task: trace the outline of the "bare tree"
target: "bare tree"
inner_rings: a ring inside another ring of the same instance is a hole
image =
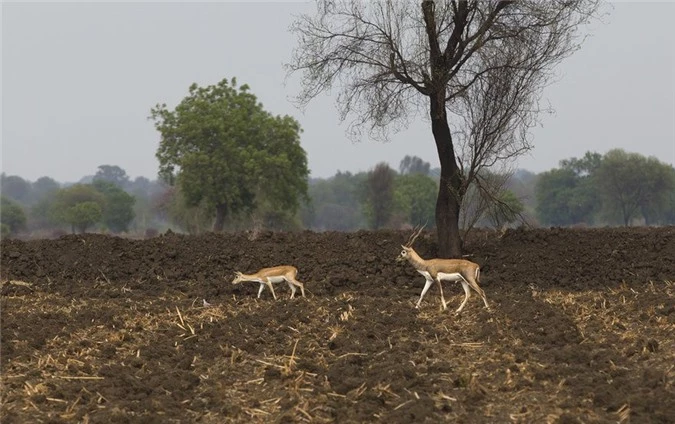
[[[477,53],[486,61],[498,60],[503,65],[485,66],[487,70],[449,107],[458,118],[455,131],[455,140],[458,164],[464,180],[458,191],[450,190],[460,201],[460,223],[464,236],[485,216],[496,228],[522,217],[522,204],[505,188],[513,173],[512,161],[532,148],[528,131],[536,122],[537,115],[542,111],[538,106],[539,95],[549,76],[538,60],[541,56],[529,55],[526,50],[501,51],[498,55],[487,48]],[[521,72],[512,72],[512,67],[520,67]],[[529,64],[525,66],[520,62],[530,60]]]
[[[489,172],[484,172],[476,176],[475,182],[468,186],[463,197],[460,209],[460,215],[459,226],[462,232],[463,238],[490,212],[491,205],[495,204],[498,200],[499,193],[503,192],[509,177],[509,174],[497,174]]]
[[[357,137],[365,127],[372,136],[386,138],[389,130],[397,131],[418,116],[428,115],[441,166],[440,186],[436,208],[436,218],[440,256],[457,257],[462,253],[458,223],[460,207],[464,193],[481,168],[499,160],[505,155],[515,155],[527,149],[527,139],[523,137],[515,144],[508,143],[514,135],[522,136],[537,118],[541,90],[555,65],[578,48],[577,30],[596,12],[599,0],[505,1],[437,1],[425,0],[419,5],[409,1],[381,0],[366,1],[318,0],[317,15],[300,15],[290,29],[298,35],[298,45],[288,66],[290,72],[301,72],[303,88],[296,100],[303,106],[320,93],[331,89],[335,84],[340,87],[337,104],[341,119],[354,118],[350,128]],[[512,115],[504,112],[481,118],[465,113],[482,100],[495,103],[503,110],[516,104],[518,112]],[[481,130],[483,134],[471,134],[471,124],[482,120],[492,123],[492,127]],[[463,139],[472,152],[472,156],[461,156],[456,142]],[[489,139],[482,149],[470,143]],[[499,97],[505,92],[509,93],[507,100]]]

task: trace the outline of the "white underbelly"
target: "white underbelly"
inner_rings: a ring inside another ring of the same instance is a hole
[[[271,276],[273,277],[268,277],[269,281],[273,283],[278,283],[286,280],[285,279],[283,276]]]
[[[446,281],[462,281],[463,277],[458,273],[442,273],[440,272],[436,275],[438,275],[439,279]]]
[[[436,275],[442,280],[447,281],[462,281],[464,280],[460,273],[444,273],[440,272]],[[427,279],[432,280],[433,280],[429,272],[425,271],[421,271],[419,270],[417,271]]]

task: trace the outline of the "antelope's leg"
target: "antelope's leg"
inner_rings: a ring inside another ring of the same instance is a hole
[[[485,294],[483,290],[479,288],[480,289],[479,293],[483,300],[486,308],[487,309],[489,310],[490,308],[486,299],[486,298]]]
[[[468,277],[467,282],[470,286],[472,288],[479,294],[484,302],[486,309],[490,309],[486,299],[486,297],[485,293],[480,287],[476,281]]]
[[[265,280],[266,284],[270,289],[273,295],[273,297],[275,300],[277,299],[272,283],[269,279],[269,278]]]
[[[261,282],[260,285],[258,293],[258,296],[256,297],[260,298],[265,286],[265,283]]]
[[[419,308],[421,302],[424,296],[430,287],[433,283],[433,280],[426,278],[425,277],[426,283],[425,281],[425,285],[421,293],[421,295],[416,305],[416,308]]]
[[[465,293],[465,298],[458,309],[456,311],[457,314],[460,313],[470,297],[470,287],[468,283],[463,279],[462,278],[461,283]]]
[[[442,285],[441,280],[441,279],[437,277],[437,282],[439,287],[440,295],[442,303],[442,309],[445,310],[447,309],[447,304],[444,298]]]
[[[285,279],[288,285],[291,290],[291,294],[290,298],[293,299],[297,289],[290,279]]]
[[[296,279],[291,279],[290,282],[295,285],[295,286],[300,287],[302,296],[305,297],[304,288],[304,284],[300,282]]]

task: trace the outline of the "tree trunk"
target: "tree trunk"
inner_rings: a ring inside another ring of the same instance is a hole
[[[648,227],[651,225],[652,225],[651,214],[649,210],[645,207],[641,207],[640,210],[642,215],[644,219],[644,225]]]
[[[630,214],[628,214],[627,209],[625,202],[622,202],[622,212],[624,224],[625,227],[628,227],[630,222]]]
[[[216,205],[216,216],[213,228],[213,232],[222,232],[225,223],[225,219],[227,215],[227,206],[224,202],[220,204]]]
[[[428,0],[424,0],[421,5],[429,44],[430,68],[430,75],[425,87],[430,90],[430,115],[432,123],[432,130],[436,144],[441,166],[441,173],[439,191],[436,206],[436,219],[439,248],[438,256],[444,258],[461,258],[461,240],[459,230],[459,214],[461,198],[462,180],[456,160],[447,118],[446,104],[447,78],[447,60],[441,49],[438,37],[438,29],[435,20],[435,2]]]
[[[462,254],[459,221],[460,206],[462,195],[462,180],[455,155],[445,107],[445,92],[436,95],[432,95],[430,111],[433,134],[436,144],[441,167],[439,190],[436,206],[436,220],[439,249],[438,255],[442,258],[460,258]]]

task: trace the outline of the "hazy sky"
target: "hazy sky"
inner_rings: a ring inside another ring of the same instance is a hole
[[[287,100],[299,91],[299,75],[286,80],[282,64],[289,61],[296,38],[287,30],[295,14],[315,11],[313,3],[284,2],[150,3],[2,3],[2,171],[33,181],[44,175],[65,183],[95,173],[100,164],[118,165],[132,177],[156,178],[159,135],[147,118],[153,105],[166,102],[171,108],[187,95],[189,84],[211,85],[225,78],[237,77],[239,83],[247,83],[270,113],[294,115],[303,126],[302,145],[307,152],[312,177],[329,177],[338,170],[355,172],[370,169],[383,160],[395,168],[406,154],[416,155],[438,167],[439,163],[429,126],[420,121],[385,144],[371,141],[351,143],[344,134],[348,123],[340,124],[332,97],[317,98],[303,114]],[[615,146],[675,164],[675,44],[675,3],[613,2],[610,16],[586,29],[592,37],[558,68],[559,79],[545,91],[545,98],[556,110],[556,115],[544,117],[543,126],[533,131],[535,149],[518,162],[518,166],[538,173],[557,166],[560,159],[583,155],[588,150],[604,153]]]

